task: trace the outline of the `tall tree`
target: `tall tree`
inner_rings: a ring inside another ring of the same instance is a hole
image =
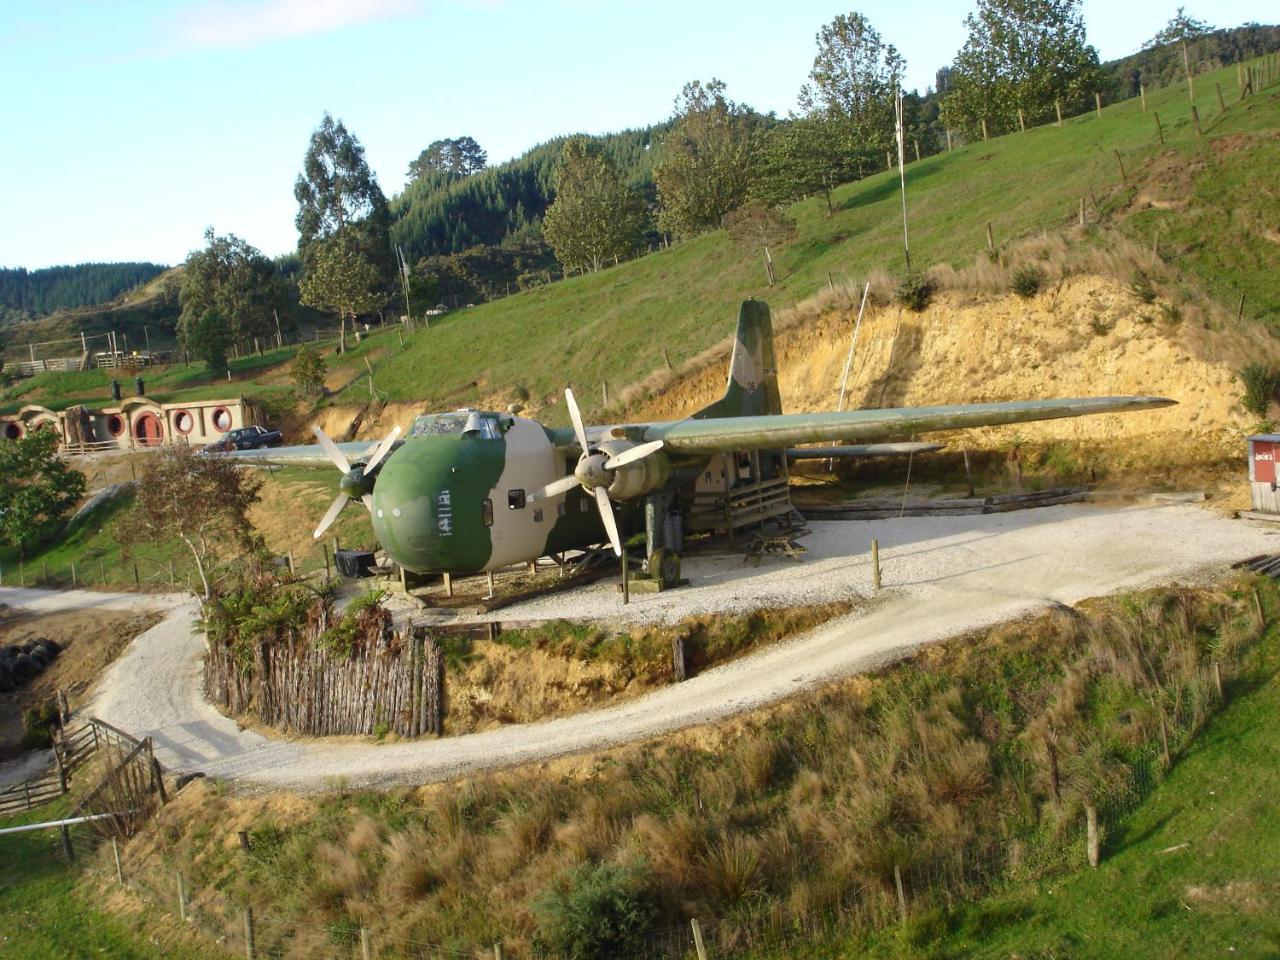
[[[1185,14],[1185,7],[1179,6],[1174,17],[1150,40],[1143,44],[1143,49],[1161,46],[1166,44],[1194,40],[1211,33],[1215,28],[1208,23]]]
[[[0,440],[0,473],[6,480],[0,487],[0,541],[18,550],[21,556],[56,532],[71,508],[84,494],[86,482],[83,474],[72,469],[56,455],[59,438],[55,429],[38,429],[17,440]]]
[[[597,271],[607,259],[620,257],[633,250],[648,220],[640,195],[623,183],[616,169],[597,141],[586,137],[575,137],[566,143],[556,168],[554,201],[545,214],[542,233],[566,271],[573,268]]]
[[[139,544],[164,544],[180,540],[191,554],[202,585],[202,597],[207,603],[220,570],[230,572],[235,561],[260,553],[263,545],[247,515],[250,507],[258,501],[261,481],[230,460],[219,456],[199,456],[186,447],[175,446],[149,458],[139,481],[135,503],[118,528],[121,543],[127,547]]]
[[[319,128],[313,133],[294,192],[300,208],[295,222],[299,231],[299,249],[305,268],[300,290],[303,302],[315,306],[323,304],[339,312],[340,321],[359,312],[374,311],[392,295],[396,270],[390,238],[390,212],[385,198],[365,159],[364,148],[345,126],[326,113]],[[319,268],[321,253],[324,257],[323,277],[313,278],[311,274]],[[341,349],[345,350],[345,327],[342,323]]]
[[[206,248],[190,253],[184,265],[179,296],[181,311],[178,326],[179,335],[186,344],[193,327],[208,310],[216,310],[227,325],[230,339],[248,346],[252,338],[274,332],[276,316],[280,316],[284,325],[291,329],[294,322],[289,288],[272,261],[255,248],[233,234],[218,236],[211,227],[205,231]]]
[[[432,172],[437,172],[455,176],[471,176],[484,170],[487,164],[487,153],[470,135],[456,138],[435,140],[409,166],[408,175],[411,182]]]
[[[348,229],[316,245],[310,253],[308,269],[299,286],[301,299],[304,304],[318,308],[332,310],[338,314],[340,323],[340,352],[345,352],[346,321],[349,317],[354,327],[357,315],[374,311],[386,300],[385,281],[369,256],[363,239],[355,229]]]
[[[762,253],[769,287],[777,282],[771,250],[795,237],[797,233],[796,221],[776,208],[767,205],[758,200],[751,200],[736,210],[724,215],[724,226],[731,237],[741,246]]]
[[[756,181],[750,190],[753,196],[774,205],[791,201],[817,193],[825,198],[828,216],[833,215],[832,192],[837,185],[861,178],[873,169],[878,149],[874,150],[854,138],[849,124],[821,113],[780,123],[768,131]]]
[[[328,239],[352,225],[360,224],[372,239],[386,239],[389,226],[389,213],[386,199],[366,161],[363,145],[342,124],[326,112],[320,125],[313,133],[304,160],[303,171],[295,182],[294,195],[300,207],[295,222],[300,235],[299,250],[305,258],[307,251],[314,243]]]
[[[228,361],[227,357],[231,344],[231,336],[227,325],[220,312],[214,308],[208,308],[195,323],[189,323],[183,332],[183,343],[190,355],[204,361],[211,376],[219,378],[226,375],[228,370]]]
[[[799,106],[808,114],[821,114],[849,125],[851,138],[868,150],[878,152],[894,141],[894,97],[905,68],[905,61],[894,46],[886,43],[864,15],[853,12],[840,15],[820,30],[816,37],[818,49],[810,74],[810,80],[800,89]]]
[[[952,92],[943,100],[942,114],[950,125],[974,132],[986,121],[989,133],[1013,128],[1020,108],[1029,122],[1052,116],[1055,99],[1072,106],[1083,103],[1105,84],[1096,50],[1087,43],[1080,0],[978,0],[977,11],[966,18],[968,37],[954,64],[951,78]]]
[[[740,205],[745,199],[754,174],[762,142],[763,120],[746,106],[734,103],[725,96],[725,84],[715,78],[705,85],[698,81],[686,84],[676,101],[673,126],[661,142],[661,155],[653,170],[660,204],[659,225],[683,237],[718,227],[724,214]]]

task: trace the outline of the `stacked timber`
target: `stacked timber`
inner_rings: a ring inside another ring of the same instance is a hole
[[[1089,494],[1089,487],[1062,487],[1027,493],[968,498],[926,500],[921,498],[904,500],[900,498],[850,501],[834,504],[805,504],[800,508],[807,518],[819,520],[870,520],[904,516],[951,516],[988,514],[1085,501]]]

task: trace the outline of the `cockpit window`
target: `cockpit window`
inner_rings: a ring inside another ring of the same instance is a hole
[[[415,419],[410,435],[416,437],[459,435],[465,433],[469,433],[485,439],[498,439],[503,437],[499,417],[495,414],[472,411],[459,411],[452,413],[420,415]]]
[[[508,491],[508,503],[509,509],[515,510],[522,509],[526,506],[526,492],[522,489],[514,489]]]

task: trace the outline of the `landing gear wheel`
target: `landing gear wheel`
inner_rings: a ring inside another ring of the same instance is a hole
[[[660,548],[649,554],[647,569],[651,578],[660,584],[661,589],[669,589],[679,585],[681,569],[679,554],[666,548]]]

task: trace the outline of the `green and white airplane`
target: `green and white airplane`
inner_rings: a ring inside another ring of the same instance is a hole
[[[570,389],[564,393],[572,427],[556,429],[512,413],[470,410],[418,416],[403,441],[398,427],[380,443],[335,444],[317,428],[318,446],[267,449],[229,454],[250,461],[291,464],[333,463],[343,474],[339,494],[313,533],[318,540],[349,501],[361,501],[370,512],[373,529],[389,558],[409,572],[428,574],[475,574],[606,543],[621,556],[625,532],[644,530],[648,571],[667,586],[679,580],[679,551],[694,505],[730,492],[735,484],[785,478],[787,450],[799,444],[852,442],[856,445],[791,451],[800,455],[869,455],[905,452],[927,446],[873,442],[932,431],[1151,409],[1175,403],[1167,398],[1137,396],[1042,400],[783,415],[778,386],[770,312],[766,303],[750,300],[742,303],[726,392],[720,400],[683,420],[611,425],[585,425]]]

